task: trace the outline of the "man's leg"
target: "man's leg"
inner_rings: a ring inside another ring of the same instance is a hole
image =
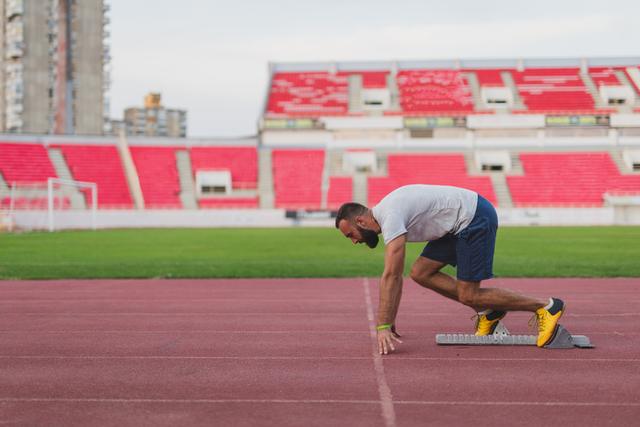
[[[473,308],[477,311],[482,311],[488,309],[503,311],[535,311],[547,303],[534,298],[520,295],[510,290],[498,288],[480,288],[480,282],[473,282],[458,280],[440,271],[446,264],[420,256],[413,265],[411,272],[411,278],[423,287],[430,289],[446,297],[464,304]]]
[[[548,303],[532,297],[522,295],[507,289],[497,288],[480,288],[480,282],[457,280],[456,282],[458,294],[458,300],[462,303],[473,308],[477,311],[481,311],[489,309],[499,311],[527,311],[534,312]]]
[[[454,278],[439,271],[447,264],[421,256],[414,262],[411,271],[410,276],[415,282],[424,287],[432,290],[448,298],[458,301],[458,295],[456,282]]]

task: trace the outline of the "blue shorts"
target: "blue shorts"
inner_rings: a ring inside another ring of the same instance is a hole
[[[457,279],[467,281],[479,281],[488,279],[493,277],[492,267],[498,223],[496,211],[489,201],[479,195],[475,214],[470,224],[457,234],[448,234],[436,240],[429,241],[422,252],[421,256],[457,267]]]

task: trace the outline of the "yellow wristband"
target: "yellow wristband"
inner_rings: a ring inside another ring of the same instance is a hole
[[[390,329],[392,326],[392,324],[381,324],[376,327],[377,331],[381,331],[386,329]]]

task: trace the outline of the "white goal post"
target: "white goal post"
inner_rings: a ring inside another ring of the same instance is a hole
[[[86,182],[57,178],[47,178],[47,206],[48,228],[51,233],[55,230],[55,220],[56,200],[60,200],[56,193],[57,190],[64,186],[79,189],[89,189],[91,192],[91,203],[89,208],[91,211],[91,227],[94,231],[96,228],[96,223],[97,201],[98,193],[97,184],[92,182]]]

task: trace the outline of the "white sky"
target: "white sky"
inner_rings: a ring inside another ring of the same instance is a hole
[[[120,119],[126,106],[142,105],[144,95],[150,91],[161,91],[165,107],[188,109],[188,136],[239,136],[255,134],[257,121],[266,95],[269,61],[334,61],[416,59],[617,56],[640,56],[639,0],[465,0],[461,1],[367,0],[250,0],[106,0],[109,5],[112,63],[111,116]]]

